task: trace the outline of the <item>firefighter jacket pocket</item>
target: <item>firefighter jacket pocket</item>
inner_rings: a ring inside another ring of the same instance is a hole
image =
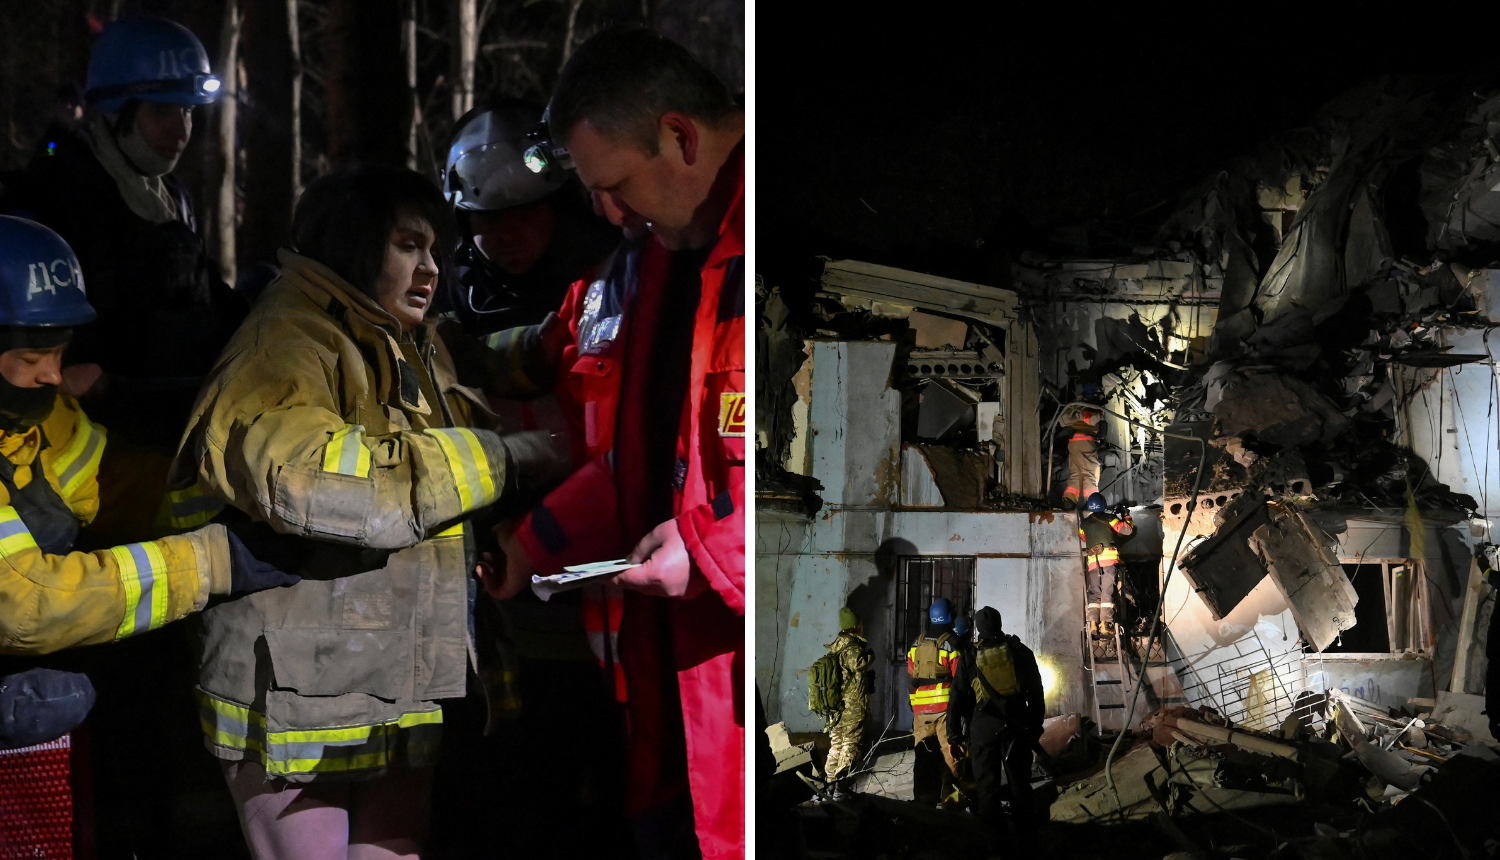
[[[309,535],[360,541],[366,537],[368,515],[375,509],[376,489],[372,478],[284,465],[277,474],[274,501],[276,512],[287,524]]]
[[[335,696],[350,693],[362,693],[386,700],[405,698],[411,695],[413,646],[410,630],[333,629],[329,628],[284,628],[264,631],[273,670],[275,688],[294,691],[303,696]],[[350,608],[346,601],[346,615]]]

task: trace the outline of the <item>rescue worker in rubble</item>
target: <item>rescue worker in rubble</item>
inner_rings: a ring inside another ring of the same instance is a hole
[[[833,642],[825,647],[838,658],[842,688],[842,709],[826,719],[830,746],[824,767],[826,781],[832,788],[832,799],[841,799],[847,796],[846,787],[840,782],[858,761],[865,721],[869,711],[869,671],[873,658],[863,634],[862,623],[855,610],[844,606],[839,613],[841,631]]]
[[[1069,482],[1063,493],[1064,507],[1073,511],[1081,500],[1086,500],[1098,490],[1100,466],[1097,454],[1098,438],[1103,425],[1104,412],[1075,402],[1066,406],[1058,418],[1058,424],[1072,432],[1067,445],[1070,473]],[[1098,405],[1102,399],[1102,390],[1098,384],[1088,383],[1081,387],[1081,400]]]
[[[0,501],[0,641],[0,654],[36,655],[143,634],[204,608],[209,597],[293,584],[298,578],[257,559],[244,542],[259,546],[254,529],[208,525],[183,534],[90,552],[71,552],[80,530],[100,516],[99,464],[109,438],[105,428],[93,422],[73,398],[60,392],[62,362],[77,328],[95,319],[76,257],[60,235],[35,222],[0,215]]]
[[[992,607],[982,607],[974,617],[978,638],[975,649],[964,654],[956,675],[952,709],[968,725],[968,752],[977,800],[977,814],[995,837],[1004,832],[1002,801],[1008,793],[1014,821],[1022,833],[1034,819],[1031,778],[1032,749],[1041,736],[1045,702],[1039,668],[1033,652],[1016,637],[1003,631],[1000,613]]]
[[[917,798],[937,803],[950,797],[958,772],[958,761],[962,756],[961,741],[956,732],[950,734],[949,706],[954,676],[958,668],[960,654],[957,638],[953,631],[953,614],[950,602],[944,597],[931,602],[925,635],[909,648],[907,658],[910,691],[909,698],[913,713],[913,736],[916,755],[914,782],[922,790],[936,782],[940,788],[937,797]],[[940,755],[944,766],[940,770],[936,761]]]
[[[617,691],[628,712],[627,809],[642,854],[743,857],[744,702],[740,668],[744,663],[744,498],[745,418],[744,112],[721,81],[680,45],[641,28],[615,28],[596,35],[571,57],[549,102],[545,136],[527,158],[541,170],[572,165],[612,225],[648,227],[637,253],[617,253],[603,278],[589,285],[571,344],[581,345],[571,371],[579,377],[588,461],[516,526],[499,531],[507,562],[501,594],[521,589],[534,572],[553,576],[566,565],[623,557],[642,564],[608,580],[624,594],[593,622],[599,643],[618,643]]]
[[[0,205],[8,212],[37,220],[60,233],[78,255],[99,319],[77,333],[66,374],[69,388],[79,392],[93,417],[109,427],[117,440],[147,447],[161,455],[155,459],[136,457],[124,468],[141,471],[154,462],[163,476],[202,380],[248,309],[223,281],[216,264],[207,256],[189,195],[173,171],[193,135],[194,108],[218,100],[220,81],[212,74],[205,49],[194,33],[174,22],[155,17],[126,17],[107,25],[94,47],[87,72],[85,123],[79,134],[61,136],[47,153],[35,158]]]
[[[561,325],[556,314],[570,285],[594,271],[620,242],[620,231],[594,212],[588,195],[572,172],[563,169],[534,172],[525,165],[524,153],[531,145],[527,138],[542,119],[543,107],[519,100],[503,99],[465,114],[455,129],[444,176],[444,193],[453,206],[460,237],[453,276],[445,279],[435,307],[438,313],[452,313],[470,336],[483,337],[515,327],[540,323],[551,313],[550,327]]]
[[[482,413],[455,382],[451,360],[426,318],[453,231],[447,204],[434,184],[413,171],[371,165],[324,176],[306,188],[293,219],[294,248],[280,251],[281,276],[269,285],[202,392],[174,467],[173,482],[227,501],[238,514],[316,543],[361,549],[359,576],[331,575],[319,563],[320,579],[209,608],[203,615],[198,690],[208,748],[219,759],[252,851],[257,858],[345,858],[356,845],[406,856],[420,852],[442,720],[439,700],[465,695],[470,571],[474,571],[470,515],[508,494],[542,490],[566,473],[567,458],[546,433],[501,435],[472,425]]]
[[[1079,516],[1078,533],[1081,542],[1086,584],[1086,619],[1091,637],[1099,639],[1113,638],[1115,634],[1114,614],[1115,594],[1120,558],[1116,543],[1118,538],[1127,538],[1134,534],[1134,524],[1128,512],[1122,517],[1108,511],[1103,495],[1096,492],[1088,497],[1084,513]]]
[[[153,668],[138,662],[139,650],[91,649],[67,656],[56,668],[38,668],[36,656],[75,647],[130,640],[204,608],[211,597],[249,593],[295,582],[296,548],[266,548],[276,537],[254,524],[208,525],[186,533],[112,546],[100,543],[101,532],[120,533],[134,506],[154,511],[164,501],[160,484],[108,486],[123,476],[101,474],[100,464],[114,440],[61,388],[63,363],[76,329],[95,319],[77,258],[58,234],[35,222],[0,215],[0,558],[0,663],[0,687],[7,701],[0,711],[0,747],[8,749],[51,741],[74,730],[97,705],[89,727],[95,750],[114,752],[96,757],[75,789],[86,794],[107,793],[114,787],[107,761],[121,758],[116,740],[122,733],[143,749],[161,750],[148,726],[118,725],[119,674],[134,676],[134,687],[150,687]],[[43,837],[11,818],[0,822],[0,843],[43,856],[47,848],[23,841]],[[165,803],[144,795],[139,806],[117,798],[111,812],[134,814],[146,824],[166,824],[150,812]],[[45,773],[31,775],[40,791],[31,798],[9,797],[11,810],[23,816],[36,810],[31,801],[47,797]],[[112,832],[107,835],[117,843],[139,834]],[[160,721],[163,703],[158,697],[155,714]]]

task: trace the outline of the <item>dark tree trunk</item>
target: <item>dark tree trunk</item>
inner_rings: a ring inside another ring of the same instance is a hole
[[[327,125],[330,137],[329,156],[334,168],[368,162],[404,167],[407,161],[407,132],[412,95],[406,80],[406,65],[400,61],[402,46],[402,0],[332,0],[327,30],[329,65],[327,81]]]
[[[292,91],[294,70],[285,2],[246,2],[245,6],[241,52],[246,73],[246,85],[239,125],[244,157],[244,177],[241,183],[245,201],[243,218],[238,232],[237,255],[241,268],[260,262],[274,262],[277,249],[289,243],[293,186]]]

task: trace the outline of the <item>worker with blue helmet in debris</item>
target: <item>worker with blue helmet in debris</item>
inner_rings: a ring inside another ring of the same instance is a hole
[[[907,662],[910,686],[909,699],[913,713],[913,736],[917,754],[914,766],[914,791],[922,794],[917,798],[936,803],[948,797],[957,774],[958,761],[962,756],[957,732],[950,736],[947,718],[953,677],[957,671],[960,657],[957,637],[953,630],[954,611],[948,598],[936,598],[930,605],[926,633],[908,649]],[[935,781],[940,790],[934,797],[928,789]],[[936,765],[939,753],[945,766]],[[932,778],[936,769],[937,779]]]
[[[0,215],[0,560],[0,672],[0,750],[51,742],[76,728],[95,704],[96,664],[84,662],[89,674],[38,668],[33,657],[73,647],[115,642],[139,636],[204,608],[211,596],[243,593],[295,582],[298,576],[257,560],[242,539],[222,525],[210,524],[186,533],[112,547],[93,539],[94,551],[74,551],[82,528],[119,514],[111,507],[161,505],[160,487],[101,487],[100,461],[112,438],[61,388],[64,355],[77,328],[93,321],[96,314],[85,293],[85,279],[74,253],[57,233],[32,221]],[[15,819],[0,820],[0,843],[40,850],[36,833],[20,834],[10,829]],[[29,800],[16,800],[24,812]]]
[[[1078,532],[1083,549],[1087,597],[1086,618],[1091,636],[1095,638],[1107,638],[1114,636],[1114,596],[1120,558],[1116,543],[1118,538],[1127,538],[1134,534],[1134,524],[1128,512],[1122,517],[1109,512],[1104,495],[1096,492],[1088,497],[1084,512],[1079,515]]]
[[[1081,499],[1085,500],[1098,490],[1100,468],[1097,452],[1099,435],[1103,428],[1104,412],[1088,404],[1102,404],[1103,390],[1097,383],[1085,383],[1080,390],[1080,402],[1064,406],[1057,423],[1071,432],[1067,445],[1070,477],[1063,494],[1064,508],[1072,511]]]
[[[91,411],[121,439],[156,449],[166,458],[173,454],[200,383],[247,309],[221,278],[217,265],[207,256],[189,195],[172,173],[192,137],[194,108],[218,100],[221,87],[199,38],[180,24],[156,17],[129,17],[113,22],[100,34],[89,61],[84,96],[86,118],[78,132],[49,142],[7,189],[0,211],[36,220],[59,232],[74,250],[90,285],[90,298],[99,320],[79,333],[70,355],[77,366],[68,369],[69,388],[80,393]]]

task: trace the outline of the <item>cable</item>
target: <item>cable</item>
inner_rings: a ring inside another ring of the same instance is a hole
[[[1206,456],[1207,441],[1198,437],[1162,431],[1165,436],[1196,442],[1200,448],[1199,462],[1195,472],[1192,494],[1185,510],[1184,522],[1165,578],[1162,583],[1158,605],[1145,651],[1145,659],[1149,661],[1162,627],[1169,584],[1175,571],[1182,544],[1191,525],[1191,519],[1196,508]],[[1107,757],[1105,769],[1106,781],[1114,797],[1117,811],[1123,816],[1123,806],[1113,776],[1112,769],[1122,741],[1132,721],[1144,684],[1137,683],[1133,692],[1122,729],[1117,735]]]

